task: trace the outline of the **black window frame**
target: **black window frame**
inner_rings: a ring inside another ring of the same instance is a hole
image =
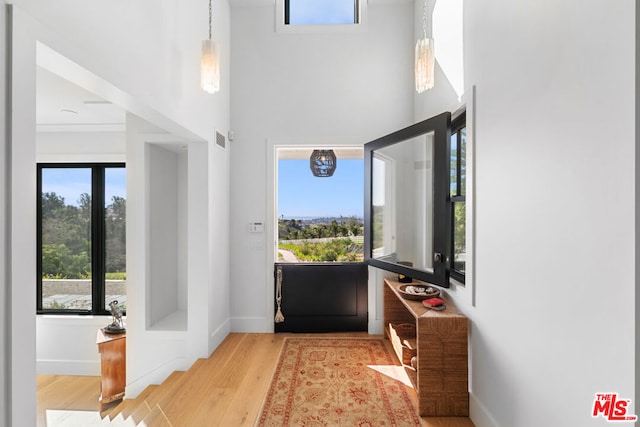
[[[106,283],[105,279],[106,261],[106,245],[105,170],[113,168],[127,168],[124,162],[112,162],[108,163],[37,163],[37,253],[36,257],[37,275],[36,314],[85,315],[109,315],[110,313],[106,308]],[[88,310],[68,309],[43,309],[42,274],[42,170],[51,168],[66,169],[91,169],[91,263],[92,267],[91,282],[92,308]]]
[[[451,196],[451,190],[448,200],[450,206],[449,210],[451,215],[450,226],[451,224],[450,235],[451,243],[449,256],[450,260],[449,265],[450,273],[449,271],[450,278],[464,284],[466,279],[466,274],[454,268],[455,246],[455,203],[465,203],[466,209],[466,190],[463,194],[462,187],[462,163],[461,134],[462,130],[466,128],[466,109],[462,109],[452,116],[451,127],[451,141],[454,135],[457,135],[456,164],[455,170],[456,176],[456,185],[455,194]],[[466,158],[465,160],[465,171],[466,169]],[[466,179],[466,171],[465,173],[465,181]],[[450,152],[453,150],[450,147]]]
[[[287,25],[337,25],[335,24],[291,24],[290,19],[290,0],[284,0],[284,24]],[[342,25],[354,25],[359,24],[361,20],[360,13],[360,0],[353,0],[354,8],[354,22],[349,24],[339,24]]]

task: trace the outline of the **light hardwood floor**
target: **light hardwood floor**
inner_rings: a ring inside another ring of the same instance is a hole
[[[130,415],[138,422],[144,420],[144,424],[149,427],[163,426],[180,427],[209,426],[253,426],[269,386],[279,355],[286,334],[255,334],[235,333],[229,335],[209,358],[198,360],[189,371],[173,373],[162,385],[152,386],[135,399],[125,399],[121,404],[115,404],[103,411],[102,417],[114,417],[121,411],[125,417]],[[37,411],[38,427],[45,427],[45,409],[56,409],[98,411],[99,377],[39,375],[37,379]],[[467,418],[446,417],[422,417],[422,424],[426,427],[473,427],[473,423]],[[350,333],[346,334],[325,334],[329,336],[363,336],[367,333]]]

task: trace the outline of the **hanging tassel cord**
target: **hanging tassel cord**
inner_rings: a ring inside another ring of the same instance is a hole
[[[278,268],[277,272],[276,295],[277,311],[274,319],[275,323],[282,323],[285,319],[283,314],[281,310],[282,294],[282,269]]]

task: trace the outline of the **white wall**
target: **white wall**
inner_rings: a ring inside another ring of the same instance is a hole
[[[55,32],[60,42],[65,44],[65,54],[84,67],[94,72],[120,89],[195,133],[211,139],[214,127],[227,129],[229,117],[228,105],[229,87],[229,6],[226,0],[214,0],[213,37],[219,42],[222,56],[221,92],[213,96],[203,93],[199,86],[200,80],[199,59],[202,40],[208,37],[208,3],[182,2],[176,0],[127,2],[116,2],[101,4],[97,13],[95,4],[78,0],[71,0],[56,4],[41,0],[14,0],[14,4]]]
[[[453,294],[471,320],[471,416],[476,426],[533,426],[602,425],[604,420],[590,417],[596,392],[617,391],[621,398],[634,400],[634,330],[634,196],[634,2],[630,0],[603,3],[571,1],[541,2],[491,0],[483,2],[465,2],[464,18],[465,89],[477,88],[473,125],[475,157],[475,276],[465,289]],[[438,105],[450,108],[458,101],[439,73],[434,91],[415,96],[417,118],[427,118]]]
[[[37,162],[125,162],[125,139],[124,132],[37,132],[36,149]]]
[[[179,154],[154,144],[149,144],[149,195],[150,207],[148,215],[149,226],[154,232],[149,233],[150,246],[149,261],[149,290],[146,303],[147,313],[147,327],[152,328],[154,324],[178,310],[178,289],[187,285],[183,282],[180,287],[178,272],[178,266],[182,258],[186,258],[186,253],[179,253],[179,232],[180,224],[178,220],[179,201],[179,194],[186,192],[186,187],[179,188]]]
[[[635,135],[636,147],[640,147],[640,76],[637,71],[640,67],[640,31],[638,25],[640,21],[640,8],[636,7],[635,21],[636,23],[636,29],[635,68],[636,72],[635,87],[635,124],[636,122]],[[638,200],[640,200],[640,169],[638,166],[640,163],[640,150],[635,149],[635,195],[636,209],[635,256],[635,281],[637,290],[640,282],[640,249],[640,233],[637,232],[640,230],[640,215],[638,215]],[[640,328],[636,327],[635,336],[635,398],[640,397]],[[635,309],[636,325],[639,318],[640,304],[640,292],[635,291]],[[637,409],[640,405],[636,405]]]
[[[57,316],[39,315],[36,319],[36,373],[41,374],[72,375],[100,375],[100,357],[96,345],[97,331],[111,322],[111,318],[106,316]]]
[[[208,185],[209,193],[208,203],[209,225],[208,232],[209,252],[208,297],[209,305],[208,316],[209,352],[213,351],[230,330],[230,238],[230,217],[229,213],[230,185],[230,154],[229,143],[227,139],[227,149],[222,149],[211,143],[207,151],[207,156],[209,167]]]
[[[247,224],[251,221],[276,221],[272,212],[268,212],[269,200],[267,176],[267,140],[285,139],[303,144],[308,141],[322,141],[325,145],[333,139],[350,139],[361,144],[412,122],[412,111],[410,101],[412,87],[411,76],[413,54],[411,21],[414,5],[405,1],[390,3],[370,1],[368,11],[368,30],[362,33],[340,34],[286,34],[274,32],[274,5],[259,6],[252,2],[232,8],[232,126],[236,139],[231,144],[231,314],[233,330],[273,331],[273,301],[272,259],[267,259],[266,250],[252,249],[249,243],[257,237],[248,233]],[[263,248],[273,244],[262,240]]]
[[[11,258],[6,253],[3,259],[12,262],[7,268],[11,299],[7,304],[21,309],[11,312],[11,323],[16,332],[10,335],[11,385],[11,417],[16,425],[35,424],[36,321],[35,310],[35,287],[24,286],[23,283],[36,283],[33,259],[35,252],[35,93],[36,41],[41,42],[53,52],[38,48],[38,62],[45,60],[56,69],[50,71],[66,71],[77,84],[118,105],[186,141],[213,141],[216,128],[226,135],[229,119],[229,9],[227,1],[215,1],[214,37],[220,42],[222,55],[222,91],[212,97],[199,89],[199,65],[200,43],[207,33],[206,5],[169,1],[151,4],[134,3],[101,5],[100,13],[95,12],[95,5],[73,0],[55,6],[40,0],[15,1],[13,73],[13,113],[11,187],[12,200],[5,205],[12,213],[10,228],[12,235],[21,237],[8,242]],[[228,182],[227,158],[223,155],[215,157],[221,167],[210,172],[212,182]],[[228,189],[218,193],[222,201],[207,201],[215,208],[211,216],[227,217]],[[217,324],[209,323],[209,329],[220,332],[208,344],[219,342],[222,338],[224,320],[216,319]],[[227,310],[228,301],[218,300],[209,309],[222,312]],[[228,281],[216,282],[205,280],[206,286],[228,287]],[[223,278],[228,272],[228,266],[217,264],[219,273]],[[229,241],[219,241],[217,246],[226,249]],[[53,51],[61,54],[65,59],[57,61]]]
[[[9,382],[11,401],[9,425],[25,424],[34,425],[36,421],[34,408],[36,403],[35,361],[36,357],[35,333],[36,329],[35,302],[35,286],[24,286],[25,283],[36,284],[35,262],[36,232],[35,227],[36,221],[35,196],[36,192],[35,167],[35,66],[36,46],[28,29],[17,24],[23,17],[15,7],[13,13],[12,51],[12,62],[10,66],[12,75],[11,100],[12,120],[9,138],[10,160],[8,183],[10,198],[7,202],[10,224],[8,248],[10,256],[7,264],[10,312],[10,377]],[[16,45],[24,48],[16,49]]]

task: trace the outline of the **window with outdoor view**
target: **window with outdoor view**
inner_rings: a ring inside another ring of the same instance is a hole
[[[39,164],[37,168],[38,199],[37,292],[37,309],[39,313],[108,314],[108,304],[116,299],[122,310],[126,309],[126,174],[124,164]]]
[[[466,260],[465,262],[466,250],[466,141],[466,112],[452,119],[451,146],[450,187],[450,198],[452,218],[452,241],[451,267],[450,276],[454,279],[464,283],[465,281]]]
[[[301,25],[356,24],[359,22],[358,5],[358,0],[285,0],[284,8],[285,16],[285,25]]]

